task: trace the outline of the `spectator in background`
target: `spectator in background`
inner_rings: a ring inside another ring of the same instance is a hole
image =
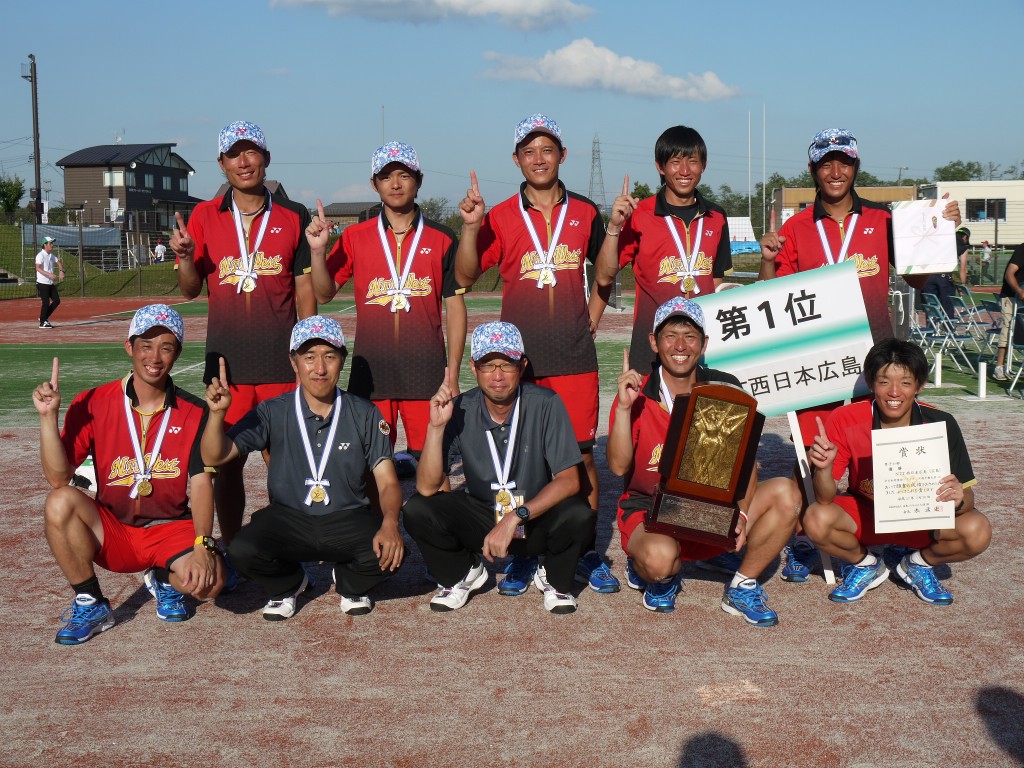
[[[163,243],[163,239],[158,237],[157,244],[153,250],[153,259],[154,263],[159,263],[164,261],[165,259],[167,248]]]
[[[55,238],[49,237],[44,237],[42,249],[35,257],[36,283],[37,292],[41,301],[39,324],[40,329],[51,329],[55,327],[49,322],[49,318],[60,304],[57,284],[64,280],[64,269],[59,257],[54,251]]]
[[[1020,301],[1024,299],[1024,288],[1021,284],[1021,276],[1024,265],[1024,244],[1020,244],[1014,251],[1005,269],[1000,297],[1002,328],[998,344],[997,358],[993,376],[996,381],[1009,381],[1005,366],[1007,351],[1010,341],[1015,310],[1020,312]]]

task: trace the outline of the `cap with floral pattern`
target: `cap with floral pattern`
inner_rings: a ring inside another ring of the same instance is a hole
[[[267,152],[267,146],[264,134],[260,127],[249,121],[234,121],[222,129],[218,136],[218,153],[223,154],[229,151],[237,142],[245,140],[251,142],[263,151]]]
[[[334,319],[319,315],[314,315],[298,322],[293,328],[290,341],[290,352],[297,352],[308,340],[319,340],[339,349],[345,346],[345,338],[340,324]]]
[[[184,342],[184,325],[181,315],[169,306],[164,304],[152,304],[139,309],[135,314],[132,319],[128,336],[129,340],[145,333],[155,327],[164,327],[175,336],[180,345]]]
[[[371,176],[376,176],[388,164],[396,162],[405,166],[413,172],[419,172],[420,168],[417,153],[411,145],[402,142],[394,141],[385,144],[374,151],[371,160]]]
[[[669,319],[675,317],[684,317],[695,323],[703,332],[705,328],[705,320],[702,308],[693,300],[679,296],[671,299],[660,306],[656,311],[652,332],[657,333],[659,327]]]
[[[520,360],[524,354],[524,348],[522,339],[519,329],[513,324],[502,321],[492,321],[480,325],[473,332],[471,343],[471,358],[475,362],[490,354],[497,353],[511,360]]]
[[[516,127],[514,135],[514,149],[518,149],[523,140],[533,133],[542,133],[553,137],[561,146],[561,131],[556,121],[542,113],[536,113],[520,121]]]
[[[845,129],[836,128],[822,130],[814,136],[808,149],[808,155],[811,163],[816,164],[826,155],[831,152],[838,151],[854,159],[859,158],[857,140],[851,132]]]

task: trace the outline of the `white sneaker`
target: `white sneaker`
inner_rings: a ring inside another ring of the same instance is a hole
[[[430,601],[430,609],[439,612],[446,612],[456,610],[464,606],[468,600],[470,593],[481,588],[487,580],[487,572],[482,563],[478,561],[467,573],[463,579],[452,587],[444,587],[440,585],[438,592]]]
[[[295,612],[297,599],[298,595],[310,587],[308,576],[304,571],[303,580],[294,594],[280,599],[272,599],[267,602],[263,609],[263,618],[270,621],[280,621],[285,620],[293,616]]]
[[[373,610],[373,603],[367,595],[363,595],[350,598],[342,595],[340,599],[340,607],[343,613],[352,616],[366,615]]]
[[[1004,366],[996,366],[993,375],[993,379],[997,381],[1008,381],[1009,377],[1006,375]]]
[[[545,567],[539,566],[534,577],[534,584],[537,589],[543,592],[544,600],[544,608],[549,612],[556,614],[567,614],[577,611],[577,601],[572,594],[559,592],[547,581]]]

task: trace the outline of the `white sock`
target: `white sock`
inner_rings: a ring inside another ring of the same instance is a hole
[[[734,576],[729,588],[755,589],[757,583],[755,579],[744,576],[743,574],[737,571]]]
[[[921,550],[915,550],[910,556],[910,562],[917,565],[925,567],[931,568],[932,566],[924,560]]]
[[[877,557],[869,550],[863,559],[855,564],[857,568],[858,567],[867,567],[875,565],[877,562]]]

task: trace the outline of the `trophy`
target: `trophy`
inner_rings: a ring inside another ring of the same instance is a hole
[[[756,410],[756,400],[738,387],[725,384],[699,384],[693,388],[688,398],[682,396],[676,399],[659,465],[660,482],[657,487],[652,508],[645,518],[645,530],[664,534],[680,539],[733,548],[737,537],[735,531],[740,513],[738,501],[745,496],[756,459],[756,452],[765,417]]]

